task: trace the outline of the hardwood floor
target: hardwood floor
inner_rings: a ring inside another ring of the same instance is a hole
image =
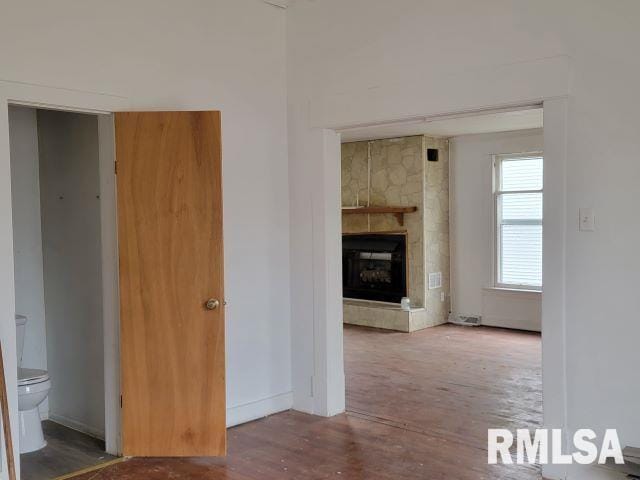
[[[51,421],[43,421],[43,430],[47,444],[42,450],[20,455],[22,480],[47,480],[88,467],[107,462],[115,458],[105,452],[104,442]]]
[[[409,334],[350,327],[345,329],[345,361],[347,384],[347,413],[328,419],[295,412],[285,412],[229,430],[229,453],[226,459],[189,458],[185,459],[133,459],[81,476],[77,480],[145,479],[154,480],[176,478],[217,480],[322,479],[387,480],[405,479],[456,480],[538,480],[541,474],[536,466],[489,466],[486,462],[486,431],[488,427],[531,428],[540,425],[542,417],[540,335],[496,329],[460,327],[446,325]]]
[[[351,328],[345,328],[345,349],[347,396],[347,409],[352,412],[390,422],[452,442],[486,448],[487,428],[537,428],[542,422],[541,356],[540,335],[501,329],[446,325],[410,334]]]

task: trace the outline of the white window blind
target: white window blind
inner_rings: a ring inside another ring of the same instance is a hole
[[[543,175],[543,159],[541,154],[531,154],[527,155],[501,155],[495,157],[495,185],[494,189],[496,214],[496,286],[541,289],[542,285]]]

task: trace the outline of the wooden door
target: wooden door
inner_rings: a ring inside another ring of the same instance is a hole
[[[120,259],[122,432],[123,454],[127,456],[220,456],[226,453],[225,377],[221,169],[221,136],[219,112],[125,112],[115,114],[119,248]]]

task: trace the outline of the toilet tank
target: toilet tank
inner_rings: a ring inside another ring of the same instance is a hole
[[[22,358],[24,343],[25,333],[26,327],[27,317],[23,315],[15,314],[16,326],[16,340],[18,368],[22,366]]]

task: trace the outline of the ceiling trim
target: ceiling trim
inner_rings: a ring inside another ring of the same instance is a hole
[[[465,135],[520,131],[538,129],[543,127],[542,107],[537,108],[522,108],[515,110],[494,109],[492,112],[473,115],[466,114],[449,115],[438,118],[418,119],[408,122],[396,122],[358,128],[338,129],[343,143],[376,139],[391,138],[418,135],[426,135],[430,137],[436,137],[447,138]]]
[[[442,120],[446,120],[479,116],[500,113],[538,109],[542,108],[542,103],[536,102],[534,103],[489,109],[480,109],[468,110],[463,112],[457,113],[426,116],[419,116],[406,119],[402,119],[389,121],[374,122],[357,124],[335,129],[339,133],[371,127],[394,126],[421,124],[434,122]]]

